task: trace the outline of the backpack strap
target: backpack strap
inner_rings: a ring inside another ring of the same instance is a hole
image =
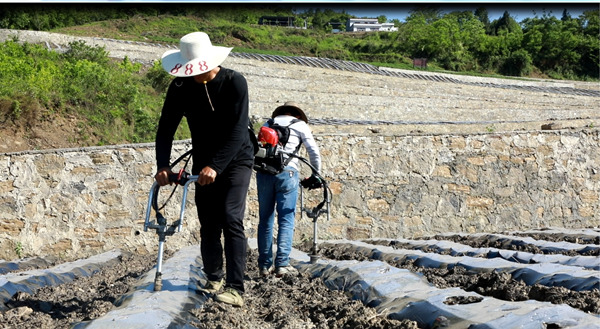
[[[293,119],[288,126],[287,126],[291,131],[292,129],[293,128],[289,128],[292,125],[303,120],[298,119]],[[299,138],[299,143],[295,151],[294,150],[294,154],[296,153],[302,144],[302,140],[303,139]]]
[[[258,141],[253,128],[250,123],[248,126],[248,131],[251,143],[253,147],[253,154],[256,155],[259,149],[259,146]]]
[[[303,121],[301,120],[296,118],[292,120],[291,121],[287,126],[284,127],[289,127],[294,124],[300,121]],[[274,119],[272,118],[270,118],[267,122],[269,126],[270,126],[274,124]]]
[[[300,148],[301,144],[301,142],[295,149],[292,153],[292,155],[287,155],[287,157],[283,163],[283,167],[287,166],[294,156],[295,155],[296,155]]]
[[[294,119],[286,126],[289,127],[294,124],[298,122],[303,121],[301,120],[296,118]]]
[[[286,166],[287,166],[292,159],[294,154],[295,155],[296,155],[300,148],[302,144],[302,139],[299,139],[299,143],[295,149],[292,153],[292,155],[289,155],[285,160],[283,163],[284,168]],[[291,130],[293,129],[288,127],[292,125],[303,120],[298,119],[294,119],[285,127],[287,127]]]

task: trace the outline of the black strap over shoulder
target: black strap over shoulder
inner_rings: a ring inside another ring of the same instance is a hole
[[[256,155],[259,149],[259,146],[257,138],[251,125],[248,125],[248,129],[250,140],[253,146],[253,154]]]
[[[292,129],[291,126],[296,123],[302,121],[302,120],[296,118],[292,120],[286,127],[287,128],[290,130]],[[303,139],[299,138],[299,143],[292,153],[292,155],[296,155],[299,150],[302,144],[302,140]],[[287,166],[291,161],[293,157],[294,156],[287,156],[287,157],[283,163],[283,167]],[[288,139],[289,141],[289,137],[288,135]]]

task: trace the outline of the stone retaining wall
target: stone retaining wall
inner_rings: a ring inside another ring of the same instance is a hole
[[[322,150],[324,176],[328,178],[333,194],[329,222],[326,215],[319,216],[319,239],[345,239],[415,237],[444,232],[491,232],[552,227],[580,228],[598,227],[600,216],[600,145],[598,129],[579,130],[543,131],[462,135],[397,135],[317,134],[316,138]],[[55,255],[67,259],[87,256],[115,248],[147,252],[157,248],[157,236],[153,231],[143,232],[143,220],[155,169],[153,144],[127,145],[0,154],[0,259],[32,256]],[[167,239],[167,250],[198,242],[198,225],[193,202],[188,202],[183,231]],[[256,237],[257,207],[255,186],[252,180],[248,201],[246,228],[249,237]],[[312,238],[312,220],[298,215],[296,241]],[[179,215],[180,188],[166,210],[167,218],[174,219]],[[305,206],[314,206],[323,195],[319,191],[305,191]],[[190,146],[187,140],[174,147],[174,156],[182,153]],[[162,189],[160,195],[163,200],[168,193]],[[192,186],[188,200],[194,200]]]

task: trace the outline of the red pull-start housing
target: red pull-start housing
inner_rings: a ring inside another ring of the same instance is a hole
[[[262,126],[259,131],[257,139],[259,144],[264,147],[265,146],[276,146],[279,141],[279,137],[277,131],[271,128],[264,126]]]

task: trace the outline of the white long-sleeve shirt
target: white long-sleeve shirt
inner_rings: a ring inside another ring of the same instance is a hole
[[[290,134],[288,141],[282,151],[292,154],[301,141],[306,149],[309,156],[309,162],[319,173],[321,169],[321,158],[319,149],[315,141],[309,126],[303,121],[301,120],[289,126]],[[282,126],[288,126],[292,120],[296,119],[295,117],[287,115],[281,115],[274,118],[274,122]],[[297,170],[299,170],[299,160],[294,157],[289,163],[288,165],[293,167]],[[268,126],[267,122],[264,126]],[[283,157],[287,159],[287,156]]]

